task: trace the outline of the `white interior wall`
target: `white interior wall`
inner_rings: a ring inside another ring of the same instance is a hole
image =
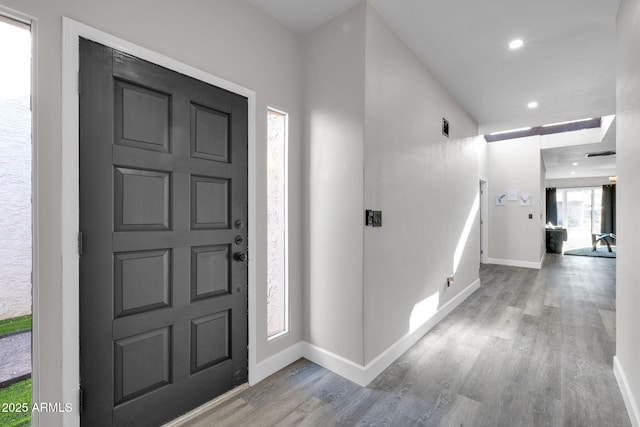
[[[399,340],[426,322],[444,304],[478,279],[479,260],[478,197],[478,156],[476,144],[477,125],[446,91],[422,63],[389,27],[373,7],[368,4],[366,30],[366,86],[365,103],[364,186],[365,208],[383,211],[382,228],[366,227],[364,235],[364,329],[365,363],[370,362]],[[450,138],[443,136],[441,130],[442,117],[448,118],[450,125]],[[447,289],[446,277],[455,273],[454,284]]]
[[[488,144],[484,138],[484,137],[480,135],[476,138],[476,142],[478,154],[478,164],[479,172],[480,176],[485,178],[489,176],[488,169]]]
[[[540,151],[540,136],[528,137],[487,143],[487,170],[489,182],[489,262],[492,263],[539,268],[543,254],[544,220],[542,213],[542,174]],[[519,194],[531,194],[531,206],[521,207],[519,201],[507,201],[505,206],[497,206],[495,198],[499,194],[506,194],[508,189],[516,189]],[[532,214],[532,220],[527,216]]]
[[[268,15],[246,1],[214,0],[204,3],[193,0],[176,3],[158,3],[151,0],[131,2],[116,0],[110,2],[61,0],[42,2],[25,2],[17,0],[2,0],[4,5],[38,20],[36,84],[38,88],[37,117],[37,155],[39,160],[36,183],[40,220],[38,224],[39,286],[40,311],[37,316],[40,341],[39,399],[46,402],[63,402],[62,319],[62,241],[61,228],[62,194],[65,190],[61,186],[61,97],[62,17],[66,16],[255,91],[257,96],[257,176],[266,176],[266,107],[273,106],[290,113],[289,141],[290,145],[290,244],[291,334],[274,342],[266,343],[266,284],[266,257],[264,249],[251,256],[258,270],[258,332],[257,355],[258,361],[302,339],[301,282],[302,278],[301,205],[301,126],[302,102],[301,83],[302,73],[301,38]],[[266,249],[266,215],[259,215],[260,221],[253,225],[258,231],[258,248]],[[40,416],[41,425],[54,426],[62,425],[62,414],[47,413]],[[266,188],[258,189],[258,212],[266,211]],[[263,186],[267,179],[258,179]]]
[[[305,338],[307,342],[358,364],[363,364],[363,228],[364,222],[363,179],[365,29],[365,2],[360,4],[308,34],[304,38],[305,156],[305,219],[305,285],[304,308],[306,321]]]
[[[637,306],[640,301],[640,289],[638,277],[638,265],[640,265],[640,251],[636,248],[640,237],[640,169],[640,147],[637,142],[640,131],[640,44],[640,2],[633,0],[622,0],[618,16],[617,79],[617,117],[616,121],[617,147],[617,243],[618,251],[616,269],[617,282],[616,295],[616,354],[614,368],[633,426],[640,426],[640,336],[640,311]]]

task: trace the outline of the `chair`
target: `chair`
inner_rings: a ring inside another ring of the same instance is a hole
[[[592,234],[592,251],[595,252],[596,250],[597,243],[600,242],[604,241],[608,249],[608,252],[612,252],[612,249],[610,244],[608,238],[615,239],[616,237],[614,233],[601,233],[599,234]]]

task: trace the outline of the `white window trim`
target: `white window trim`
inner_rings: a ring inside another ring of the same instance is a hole
[[[281,332],[267,337],[267,341],[270,343],[278,339],[289,335],[291,330],[290,319],[290,298],[289,275],[289,185],[289,114],[283,110],[268,106],[267,113],[271,111],[284,116],[285,123],[284,148],[284,194],[285,198],[284,203],[285,214],[284,237],[285,242],[284,255],[284,266],[285,276],[284,280],[285,294],[285,329]],[[267,130],[268,128],[268,118],[267,120]]]
[[[256,95],[254,91],[96,29],[63,16],[62,77],[62,272],[63,336],[63,358],[62,393],[65,402],[78,402],[79,378],[79,260],[77,253],[77,236],[79,228],[79,117],[78,95],[79,38],[83,37],[222,88],[246,97],[248,101],[248,167],[249,235],[248,239],[249,253],[257,254],[256,236],[257,212],[256,139]],[[256,291],[257,275],[255,262],[249,262],[249,293],[248,297],[249,311],[249,385],[256,383]],[[63,414],[63,425],[68,426],[78,426],[80,421],[79,413],[75,404],[74,411]]]

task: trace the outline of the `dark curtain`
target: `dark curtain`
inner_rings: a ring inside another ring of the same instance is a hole
[[[601,233],[616,233],[616,185],[604,185],[602,190],[602,202],[601,225]]]
[[[557,216],[556,188],[546,188],[546,223],[550,222],[554,225],[558,225]]]

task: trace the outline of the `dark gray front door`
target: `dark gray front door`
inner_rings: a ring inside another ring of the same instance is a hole
[[[80,223],[83,251],[80,262],[80,369],[83,406],[80,419],[85,426],[120,425],[156,425],[174,418],[247,380],[247,102],[246,98],[87,40],[80,39]]]

